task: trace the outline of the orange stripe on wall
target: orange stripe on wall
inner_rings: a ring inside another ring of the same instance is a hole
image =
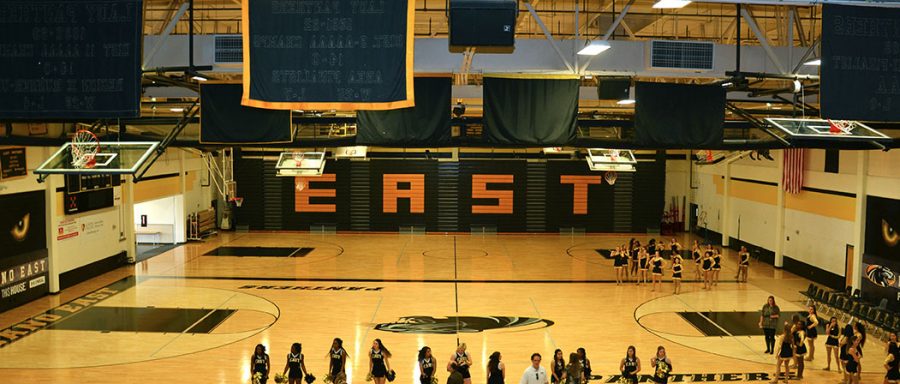
[[[855,197],[849,197],[802,190],[799,194],[794,195],[790,194],[785,194],[785,208],[838,219],[848,221],[855,221]]]
[[[773,206],[777,204],[777,186],[733,180],[731,180],[730,187],[730,191],[731,197],[752,201],[765,204],[773,205]]]

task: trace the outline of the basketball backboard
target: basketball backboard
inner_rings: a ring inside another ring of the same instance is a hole
[[[279,157],[276,167],[277,173],[275,175],[285,177],[308,176],[321,176],[324,170],[325,162],[325,152],[282,152]]]
[[[97,152],[93,155],[94,161],[90,166],[77,165],[72,153],[72,148],[73,143],[69,142],[64,145],[34,171],[35,174],[43,175],[58,174],[135,174],[151,156],[159,146],[160,142],[99,142]]]
[[[628,150],[595,148],[588,148],[586,159],[590,170],[595,171],[636,172],[635,165],[637,162],[632,151]]]
[[[814,119],[786,118],[766,118],[765,120],[773,127],[786,134],[788,138],[797,139],[811,139],[868,141],[891,140],[891,138],[873,129],[858,121],[845,121]]]

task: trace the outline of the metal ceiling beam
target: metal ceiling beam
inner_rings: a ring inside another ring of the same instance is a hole
[[[541,19],[533,7],[529,2],[524,3],[524,4],[543,32],[547,40],[563,62],[570,72],[576,72],[576,70],[570,63],[560,49],[553,38],[551,33]]]
[[[894,0],[692,0],[697,3],[729,3],[733,4],[740,3],[748,5],[770,5],[793,6],[816,6],[826,4],[865,6],[892,8],[900,8],[900,4]]]
[[[787,73],[786,72],[785,68],[781,63],[779,59],[772,49],[765,34],[761,31],[756,22],[750,13],[747,8],[742,8],[741,13],[743,17],[747,22],[748,25],[756,36],[762,47],[763,47],[769,58],[781,74]]]
[[[151,49],[149,53],[145,57],[141,68],[146,68],[157,52],[166,42],[182,16],[187,10],[189,6],[189,2],[183,2],[175,13],[161,34],[155,45]]]
[[[615,19],[601,39],[603,41],[607,41],[614,32],[618,27],[633,4],[635,0],[629,0],[629,1],[619,14]],[[579,74],[584,72],[588,68],[591,63],[598,55],[595,55],[587,59],[584,66],[578,69]]]

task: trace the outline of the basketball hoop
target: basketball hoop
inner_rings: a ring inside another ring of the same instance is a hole
[[[232,203],[233,201],[236,207],[241,207],[244,200],[244,198],[239,197],[235,197],[231,199]]]
[[[611,150],[610,153],[610,157],[613,162],[617,162],[618,161],[619,151],[617,150]]]
[[[72,142],[70,147],[73,167],[78,168],[93,168],[96,164],[95,156],[99,151],[99,139],[92,132],[85,130],[78,130],[72,138]]]
[[[832,120],[828,119],[829,127],[829,134],[838,135],[845,134],[849,134],[852,129],[852,125],[850,121],[836,120]]]
[[[305,157],[305,154],[301,152],[295,152],[293,156],[295,167],[299,168],[302,167],[302,164]]]
[[[604,174],[604,178],[610,185],[614,185],[617,179],[617,172],[615,171],[608,171]]]

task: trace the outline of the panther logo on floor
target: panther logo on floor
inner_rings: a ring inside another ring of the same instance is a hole
[[[524,317],[492,316],[488,317],[466,316],[455,317],[408,316],[399,318],[397,322],[376,324],[375,330],[398,333],[450,334],[458,333],[478,333],[494,329],[506,328],[529,327],[529,330],[545,328],[554,325],[553,321],[544,319]]]

